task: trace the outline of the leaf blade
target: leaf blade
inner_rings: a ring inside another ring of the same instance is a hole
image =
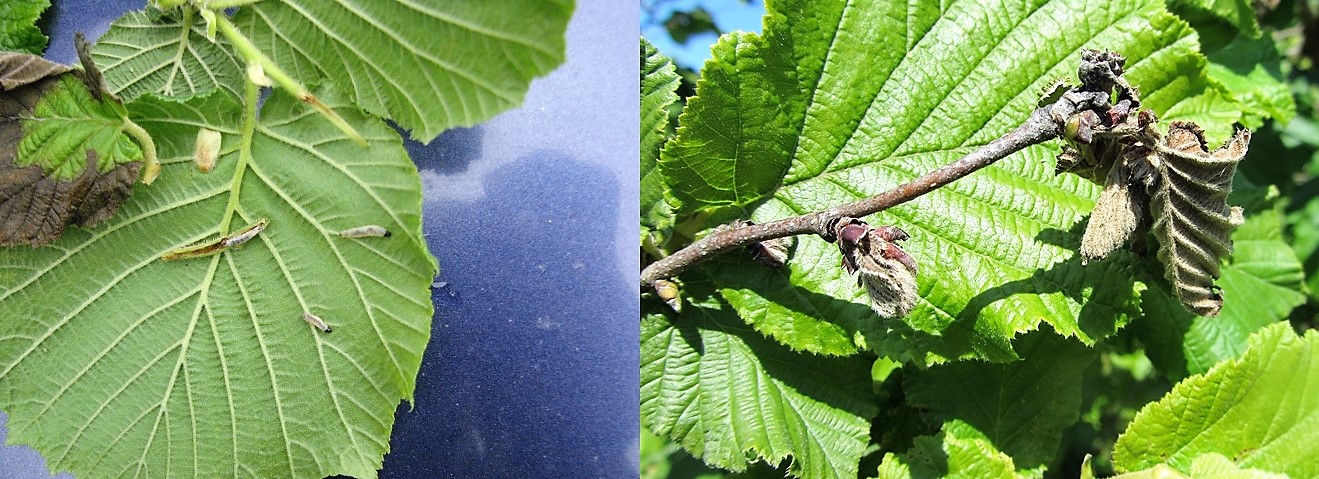
[[[495,7],[478,4],[433,5],[407,0],[376,2],[345,0],[326,2],[300,0],[285,2],[260,2],[240,10],[233,20],[241,32],[286,71],[305,82],[323,78],[335,83],[365,111],[392,119],[412,132],[413,138],[427,143],[443,130],[455,126],[471,126],[521,102],[531,79],[545,74],[564,61],[564,32],[574,4],[571,0],[504,2]]]
[[[244,78],[241,67],[227,40],[219,36],[213,41],[206,38],[206,27],[200,16],[170,11],[147,10],[130,12],[111,23],[109,30],[98,39],[92,50],[92,57],[103,73],[106,82],[111,91],[129,101],[149,92],[182,99],[220,89],[235,97],[241,96]]]
[[[665,183],[657,163],[662,145],[668,140],[669,108],[678,98],[676,90],[680,83],[675,64],[643,37],[640,41],[641,75],[641,154],[640,216],[644,227],[656,228],[665,223],[669,214],[669,209],[664,197]]]
[[[33,0],[22,2],[6,2],[0,5],[0,51],[13,51],[39,55],[45,50],[48,39],[37,25],[38,20],[43,12],[50,7],[50,0]]]
[[[877,471],[877,478],[888,479],[907,479],[924,477],[991,478],[1013,479],[1022,476],[1017,473],[1013,457],[998,450],[992,440],[974,427],[962,421],[954,420],[945,422],[937,436],[923,436],[916,438],[912,447],[903,454],[886,453]]]
[[[1313,358],[1319,345],[1319,334],[1308,332],[1302,336],[1295,334],[1285,322],[1273,324],[1251,336],[1247,351],[1238,359],[1222,362],[1206,372],[1183,380],[1158,402],[1149,404],[1137,414],[1115,445],[1114,465],[1121,470],[1140,470],[1164,462],[1181,471],[1189,471],[1196,456],[1207,453],[1221,453],[1239,466],[1287,474],[1293,477],[1311,477],[1319,473],[1319,465],[1314,464],[1316,428],[1310,427],[1319,417],[1319,396],[1314,390],[1319,381],[1319,362]]]
[[[360,122],[372,145],[369,156],[291,98],[272,97],[266,104],[252,145],[254,157],[240,183],[235,183],[239,154],[231,145],[211,174],[198,173],[191,159],[198,124],[223,132],[229,145],[238,143],[237,105],[220,92],[179,104],[146,95],[135,104],[136,119],[158,137],[168,173],[99,229],[73,231],[51,247],[22,252],[0,251],[0,316],[33,320],[1,322],[0,370],[13,441],[31,444],[46,456],[52,469],[88,474],[138,473],[163,476],[192,470],[201,475],[322,476],[340,473],[372,478],[380,466],[399,399],[410,399],[421,355],[429,335],[429,286],[435,267],[420,238],[420,179],[393,129],[350,108],[344,99],[328,91],[324,99],[341,114]],[[242,219],[270,218],[270,226],[244,246],[197,260],[161,262],[159,256],[173,247],[220,235],[218,224],[236,194],[235,213]],[[395,233],[390,238],[342,239],[335,233],[358,222],[387,224]],[[320,315],[336,327],[333,336],[314,331],[300,318],[305,311]],[[61,291],[46,285],[67,283],[77,286]]]
[[[678,214],[689,214],[701,209],[748,206],[773,191],[787,171],[797,140],[797,132],[800,121],[800,92],[789,57],[766,46],[773,38],[764,39],[752,33],[734,32],[721,38],[711,50],[713,57],[703,68],[696,95],[689,100],[680,119],[680,127],[674,140],[666,145],[659,160],[659,168],[675,200],[675,209]]]
[[[680,446],[709,464],[738,471],[747,468],[746,450],[775,465],[791,455],[793,473],[805,477],[856,477],[858,464],[869,434],[869,420],[877,411],[870,400],[869,364],[862,358],[828,358],[794,353],[766,339],[740,323],[727,306],[709,295],[708,285],[688,283],[685,290],[691,302],[677,318],[663,312],[664,304],[652,303],[643,311],[641,357],[642,372],[641,409],[643,423],[656,433],[672,437]],[[743,394],[743,388],[753,388],[754,394]]]
[[[1010,456],[1017,467],[1025,469],[1047,467],[1056,455],[1064,430],[1080,419],[1083,373],[1096,356],[1094,350],[1046,331],[1037,331],[1019,338],[1017,346],[1024,357],[1023,361],[1001,364],[978,362],[961,362],[934,366],[925,370],[914,371],[907,376],[905,384],[909,399],[913,404],[929,410],[934,417],[944,421],[955,419],[975,428],[998,450]]]

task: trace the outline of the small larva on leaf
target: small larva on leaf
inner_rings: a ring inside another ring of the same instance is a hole
[[[332,332],[333,330],[326,322],[319,317],[305,311],[301,317],[312,326],[322,332],[327,334]]]
[[[847,272],[858,276],[858,286],[864,286],[871,301],[871,307],[879,316],[887,318],[901,318],[909,314],[914,307],[917,297],[916,277],[918,270],[915,260],[898,246],[896,242],[908,239],[909,235],[899,228],[891,226],[872,227],[859,219],[844,217],[835,222],[835,234],[843,259],[842,263]]]
[[[218,238],[174,249],[162,255],[161,259],[167,261],[203,257],[217,254],[223,250],[238,246],[250,240],[266,228],[269,222],[264,218],[232,234]]]
[[[201,172],[206,173],[211,172],[217,161],[219,152],[221,147],[222,136],[220,132],[203,127],[199,129],[196,139],[194,151],[194,159],[196,164]]]
[[[269,221],[263,218],[259,220],[255,223],[244,228],[230,235],[222,240],[222,245],[226,248],[239,246],[249,241],[265,229]]]
[[[379,237],[389,237],[393,234],[382,226],[376,225],[366,225],[344,230],[338,233],[341,237],[350,238]]]

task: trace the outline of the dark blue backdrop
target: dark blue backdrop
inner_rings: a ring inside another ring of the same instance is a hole
[[[638,193],[637,6],[626,2],[580,0],[568,32],[568,62],[558,70],[534,82],[524,105],[477,127],[448,131],[429,145],[410,143],[407,148],[421,171],[425,190],[424,231],[442,270],[431,292],[437,311],[418,381],[415,408],[400,406],[382,478],[479,477],[634,477],[638,476],[638,362],[636,218]],[[45,20],[52,38],[48,58],[75,64],[71,38],[76,29],[96,39],[120,13],[143,6],[144,0],[57,0]],[[41,458],[26,447],[0,446],[0,477],[49,478]]]

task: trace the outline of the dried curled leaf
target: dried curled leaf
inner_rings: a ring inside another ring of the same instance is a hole
[[[1226,204],[1236,166],[1246,153],[1250,139],[1250,132],[1242,129],[1223,146],[1212,153],[1208,151],[1202,130],[1192,123],[1172,122],[1167,135],[1157,149],[1162,159],[1158,165],[1159,181],[1152,193],[1153,230],[1160,244],[1158,257],[1165,266],[1165,275],[1172,284],[1177,297],[1188,310],[1204,316],[1215,316],[1221,308],[1223,299],[1213,281],[1219,276],[1219,261],[1233,250],[1229,233],[1241,222],[1241,209]]]
[[[139,173],[143,153],[138,144],[120,131],[127,113],[117,100],[99,90],[99,76],[24,54],[0,53],[0,246],[45,244],[55,240],[68,225],[90,227],[110,217],[130,194]]]
[[[1079,253],[1087,261],[1105,258],[1144,227],[1152,216],[1153,231],[1160,244],[1158,257],[1165,267],[1165,274],[1184,308],[1197,314],[1211,317],[1219,312],[1223,300],[1214,282],[1219,275],[1219,260],[1231,252],[1230,230],[1241,223],[1241,210],[1225,204],[1237,165],[1246,152],[1250,137],[1249,131],[1240,131],[1220,149],[1209,153],[1201,128],[1192,123],[1173,122],[1166,136],[1159,134],[1153,112],[1140,109],[1139,92],[1122,77],[1125,58],[1110,52],[1085,51],[1078,75],[1083,85],[1058,93],[1066,84],[1056,86],[1043,97],[1056,103],[1055,120],[1062,124],[1065,145],[1058,159],[1057,173],[1068,171],[1097,182],[1103,177],[1105,187],[1088,222]],[[1074,111],[1064,118],[1057,111]]]
[[[1102,259],[1123,245],[1141,223],[1146,202],[1143,186],[1131,180],[1131,167],[1125,162],[1121,162],[1112,168],[1107,180],[1089,220],[1081,241],[1080,252],[1085,261]]]
[[[1122,147],[1122,159],[1113,165],[1092,213],[1081,241],[1080,252],[1084,263],[1105,258],[1121,246],[1135,234],[1143,235],[1150,222],[1146,207],[1149,203],[1149,191],[1154,185],[1158,174],[1153,165],[1161,162],[1156,152],[1140,143]]]
[[[843,217],[838,220],[834,229],[839,249],[843,257],[843,265],[849,274],[858,275],[858,286],[864,286],[871,301],[872,308],[880,317],[901,318],[909,314],[914,306],[918,296],[916,277],[918,270],[915,260],[899,247],[897,242],[908,239],[909,235],[898,227],[886,226],[874,228],[859,219]]]

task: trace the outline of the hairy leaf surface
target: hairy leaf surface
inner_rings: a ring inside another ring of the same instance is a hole
[[[326,91],[323,100],[356,125],[370,143],[369,150],[358,147],[312,111],[284,94],[266,100],[252,140],[252,160],[240,169],[238,105],[220,91],[179,104],[145,95],[132,105],[136,120],[158,139],[165,170],[157,182],[132,198],[113,219],[95,229],[72,231],[47,248],[0,250],[0,406],[9,413],[9,442],[33,445],[55,470],[69,470],[80,476],[319,477],[336,474],[374,478],[386,449],[398,401],[411,397],[432,314],[428,287],[436,269],[420,234],[420,181],[395,132],[383,122],[362,115],[341,96]],[[198,259],[162,262],[162,253],[239,228],[265,217],[270,225],[245,246]],[[212,173],[199,173],[192,161],[193,140],[202,125],[224,134],[223,156]],[[334,232],[368,223],[384,225],[394,233],[390,238],[341,238]],[[333,335],[313,330],[302,318],[304,311],[320,316],[334,328]],[[228,216],[233,220],[226,232],[218,226]]]
[[[41,31],[37,24],[42,12],[51,6],[49,0],[0,1],[0,51],[12,51],[39,55],[45,50],[48,39]]]
[[[545,74],[564,61],[564,34],[573,6],[572,0],[516,0],[487,4],[483,2],[419,2],[411,0],[366,1],[362,0],[289,0],[257,3],[240,9],[234,20],[240,31],[280,66],[305,83],[323,77],[345,91],[356,105],[368,112],[393,119],[398,125],[411,130],[413,138],[427,143],[448,127],[473,125],[522,102],[531,79]]]
[[[1220,148],[1209,151],[1202,130],[1192,124],[1173,122],[1159,150],[1163,160],[1158,166],[1160,181],[1151,195],[1152,230],[1159,243],[1158,258],[1165,266],[1165,275],[1177,296],[1188,310],[1201,315],[1217,316],[1224,301],[1215,282],[1220,272],[1220,260],[1232,251],[1230,233],[1241,221],[1242,211],[1226,204],[1237,165],[1246,153],[1250,136],[1248,131],[1241,131]]]
[[[684,293],[692,300],[676,317],[658,300],[645,305],[641,322],[641,418],[652,431],[672,438],[685,449],[711,465],[736,471],[745,470],[749,457],[758,457],[773,465],[791,457],[791,471],[800,477],[825,478],[856,478],[857,464],[869,438],[870,420],[875,414],[867,362],[864,358],[830,358],[793,352],[745,326],[710,290],[709,284],[688,281]]]
[[[951,2],[942,5],[853,2],[830,2],[770,2],[763,37],[725,37],[726,49],[738,44],[737,63],[757,66],[746,71],[713,61],[719,68],[734,68],[740,84],[768,83],[787,74],[759,66],[771,60],[743,59],[741,52],[763,51],[763,57],[792,57],[796,83],[807,90],[800,106],[791,97],[774,105],[781,117],[802,119],[789,171],[770,198],[754,207],[751,218],[759,223],[797,215],[878,194],[956,159],[1017,126],[1036,105],[1042,88],[1056,79],[1073,77],[1082,48],[1118,50],[1128,58],[1128,78],[1141,89],[1145,105],[1161,113],[1182,109],[1184,118],[1222,114],[1237,119],[1237,105],[1211,93],[1192,30],[1151,0],[1096,3],[1070,0],[1038,1],[1025,5],[996,2]],[[1047,321],[1056,331],[1089,344],[1112,333],[1138,310],[1134,293],[1144,287],[1130,279],[1135,257],[1122,253],[1083,268],[1075,254],[1082,222],[1100,189],[1069,175],[1053,176],[1054,147],[1036,146],[918,199],[867,219],[872,225],[894,224],[912,234],[904,249],[920,263],[919,289],[923,298],[906,320],[880,321],[865,305],[865,295],[842,270],[834,247],[812,237],[799,242],[786,271],[770,271],[745,261],[717,263],[713,272],[729,302],[759,330],[794,348],[826,354],[851,354],[867,347],[893,359],[931,361],[970,356],[1002,361],[1016,359],[1010,339]],[[763,137],[729,119],[729,111],[706,114],[689,108],[682,125],[727,125],[716,132],[744,143],[777,144],[780,133],[772,128]],[[710,186],[732,192],[738,185],[732,181]],[[765,168],[777,168],[778,162],[759,158]],[[755,108],[741,115],[772,116]]]
[[[1164,462],[1180,471],[1189,471],[1195,458],[1206,453],[1222,454],[1239,466],[1302,477],[1319,476],[1319,462],[1313,461],[1319,454],[1319,415],[1319,333],[1311,331],[1299,337],[1287,323],[1277,323],[1259,331],[1250,338],[1247,351],[1238,359],[1221,362],[1206,373],[1184,379],[1159,401],[1148,405],[1137,414],[1115,445],[1113,463],[1120,472],[1145,469]]]
[[[1293,309],[1305,302],[1303,266],[1294,251],[1283,239],[1283,213],[1276,207],[1258,199],[1245,201],[1243,206],[1254,213],[1232,235],[1234,250],[1229,262],[1222,268],[1223,276],[1219,281],[1225,299],[1223,311],[1216,317],[1197,316],[1185,310],[1171,294],[1162,288],[1151,288],[1142,294],[1143,318],[1131,326],[1145,345],[1149,357],[1160,370],[1174,379],[1204,372],[1222,360],[1237,357],[1244,351],[1250,335],[1261,328],[1286,319]],[[1257,195],[1263,193],[1263,189],[1256,189]]]
[[[153,93],[180,98],[206,94],[219,88],[236,97],[240,96],[244,79],[241,67],[229,43],[221,36],[212,41],[205,37],[206,26],[200,15],[186,15],[181,11],[162,12],[150,8],[144,11],[131,12],[113,22],[107,32],[100,37],[92,51],[95,61],[104,74],[106,83],[112,91],[126,99],[132,99],[147,93]]]

